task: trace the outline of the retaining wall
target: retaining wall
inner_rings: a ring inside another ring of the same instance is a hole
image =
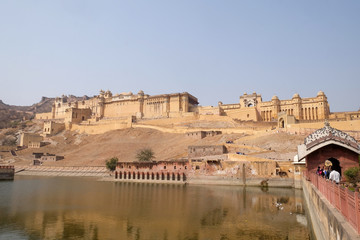
[[[304,195],[306,200],[314,231],[315,235],[318,240],[351,240],[360,239],[359,235],[355,231],[350,224],[341,214],[335,207],[333,207],[312,183],[304,178],[302,178],[302,184]]]
[[[0,166],[0,180],[13,180],[14,178],[14,167],[12,166]]]
[[[30,167],[25,167],[20,171],[16,174],[19,175],[27,175],[48,176],[68,176],[101,177],[109,177],[109,175],[108,170],[104,167],[99,166],[87,167],[79,167],[75,166],[71,167],[72,166],[62,167],[38,166],[32,166]]]

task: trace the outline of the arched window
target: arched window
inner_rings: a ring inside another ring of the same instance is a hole
[[[183,173],[183,181],[186,181],[187,178],[185,173]]]

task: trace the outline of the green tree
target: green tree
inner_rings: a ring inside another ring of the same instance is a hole
[[[350,168],[345,171],[344,170],[344,174],[349,182],[355,184],[360,181],[360,168],[358,167],[354,167]]]
[[[116,157],[114,157],[106,161],[106,168],[111,171],[114,171],[116,168],[116,164],[117,166],[118,158]]]
[[[136,158],[139,160],[137,161],[143,161],[147,162],[152,161],[155,157],[153,150],[149,148],[145,148],[140,150],[137,152]]]

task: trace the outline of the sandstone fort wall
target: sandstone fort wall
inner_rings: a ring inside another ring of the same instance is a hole
[[[284,100],[279,100],[276,95],[269,101],[262,101],[261,95],[255,93],[251,94],[245,94],[240,97],[239,103],[231,104],[224,104],[220,101],[216,107],[210,106],[206,107],[198,106],[198,99],[187,92],[181,93],[156,95],[150,96],[141,91],[137,94],[129,93],[123,93],[114,95],[109,91],[100,91],[100,94],[91,98],[78,101],[71,101],[65,96],[55,99],[51,112],[47,113],[36,114],[36,119],[41,120],[55,120],[65,122],[68,130],[75,129],[79,129],[86,132],[104,132],[101,128],[111,130],[128,127],[128,123],[122,123],[123,119],[130,117],[136,117],[137,120],[165,119],[174,118],[178,122],[173,122],[171,127],[175,127],[189,117],[193,120],[209,121],[208,126],[211,121],[229,122],[220,128],[239,127],[235,122],[231,123],[226,117],[237,121],[250,123],[254,122],[259,123],[276,123],[279,128],[287,128],[289,132],[304,132],[304,129],[317,128],[316,123],[321,123],[325,119],[347,121],[360,119],[360,112],[330,113],[329,106],[326,95],[321,91],[314,98],[301,98],[298,93],[293,95],[292,99]],[[349,127],[345,123],[345,129],[336,125],[334,127],[347,131],[359,129],[359,124],[351,125],[351,122]],[[260,125],[257,125],[247,130],[260,130]],[[263,125],[262,129],[273,128],[275,126],[267,126]],[[315,123],[315,125],[310,127],[306,126],[307,123]],[[180,132],[187,132],[187,130],[178,128]],[[113,123],[103,122],[106,120],[113,120]],[[92,128],[87,131],[86,127]]]

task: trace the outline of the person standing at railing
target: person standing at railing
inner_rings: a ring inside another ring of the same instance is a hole
[[[321,169],[319,165],[316,171],[316,174],[319,175],[321,175]]]
[[[324,172],[325,174],[325,179],[329,179],[330,173],[330,168],[328,167],[326,167]]]
[[[340,180],[340,173],[338,172],[334,169],[332,169],[329,176],[329,180],[333,181],[337,184],[339,184]]]
[[[321,168],[319,165],[316,171],[316,174],[320,176],[324,177],[325,173],[324,175],[324,168]]]
[[[324,177],[325,175],[325,169],[323,166],[320,170],[320,176]]]

